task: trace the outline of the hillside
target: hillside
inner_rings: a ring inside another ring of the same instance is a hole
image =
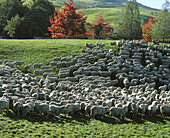
[[[82,9],[87,8],[112,8],[123,7],[124,3],[125,5],[126,0],[73,0],[74,3],[76,7],[80,8],[80,9],[84,8]],[[69,0],[51,0],[54,4],[57,7],[61,7],[65,4],[62,3],[66,2],[64,1],[69,2]],[[143,5],[139,3],[139,7],[140,7],[151,10],[159,10],[157,9],[156,9]]]
[[[113,23],[116,17],[117,17],[117,13],[121,10],[121,7],[117,7],[119,8],[96,8],[82,9],[78,10],[81,11],[86,17],[87,15],[87,22],[91,23],[95,20],[95,16],[99,14],[100,13],[102,13],[104,18],[106,22],[111,23],[113,26]],[[145,23],[148,20],[149,16],[153,16],[153,17],[158,15],[159,13],[159,11],[155,11],[147,9],[140,7],[139,9],[140,11],[141,19],[144,19]]]
[[[74,6],[79,8],[78,12],[79,11],[81,11],[86,17],[87,15],[87,22],[91,23],[95,20],[95,16],[99,14],[99,13],[103,13],[104,18],[106,22],[111,23],[113,26],[114,19],[115,19],[117,15],[116,15],[118,11],[122,8],[126,1],[127,0],[73,0],[74,2]],[[159,10],[148,7],[139,3],[139,7],[141,16],[141,19],[144,19],[145,23],[148,20],[149,16],[157,16],[159,12]],[[64,6],[64,1],[69,2],[69,0],[51,0],[54,4],[57,9]]]

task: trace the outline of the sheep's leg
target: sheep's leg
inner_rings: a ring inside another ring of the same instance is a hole
[[[95,118],[95,114],[91,115],[94,117],[92,118]]]
[[[101,119],[103,119],[103,113],[101,116]]]
[[[111,113],[109,113],[109,120],[111,117]]]

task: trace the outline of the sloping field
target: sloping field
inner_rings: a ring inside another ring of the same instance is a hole
[[[51,61],[52,61],[54,57],[62,56],[60,57],[67,56],[71,56],[72,54],[76,54],[81,52],[81,49],[85,48],[85,42],[94,44],[97,42],[106,44],[106,48],[108,47],[110,42],[114,40],[95,40],[75,39],[37,39],[27,40],[7,39],[0,39],[0,60],[8,59],[11,60],[24,60],[25,62],[25,64],[34,63],[42,63],[47,65]]]
[[[132,112],[122,121],[115,117],[109,119],[107,114],[102,120],[93,119],[87,115],[85,116],[81,113],[80,113],[73,117],[69,116],[65,117],[62,113],[60,117],[53,116],[50,115],[49,118],[41,116],[37,114],[33,115],[28,114],[25,119],[14,115],[11,110],[7,113],[6,111],[0,114],[0,138],[17,137],[103,137],[107,138],[112,137],[144,137],[165,138],[170,136],[170,117],[165,117],[158,115],[151,117],[145,116],[142,118],[139,114],[138,117],[133,118]],[[13,60],[24,60],[26,64],[33,63],[41,63],[48,64],[54,57],[63,56],[70,56],[73,54],[79,53],[84,46],[85,42],[94,44],[97,42],[104,43],[106,44],[105,48],[109,48],[109,42],[112,40],[93,40],[61,39],[52,39],[50,40],[0,40],[0,60],[8,59]]]
[[[101,12],[103,16],[105,20],[105,21],[113,25],[114,21],[117,16],[118,12],[122,9],[120,7],[118,8],[96,8],[84,9],[80,9],[79,11],[86,16],[87,16],[87,20],[86,22],[92,23],[95,19],[96,21],[96,15],[99,15]],[[152,17],[156,16],[157,13],[158,15],[159,11],[148,10],[148,9],[143,8],[139,8],[141,17],[142,20],[143,18],[145,22],[146,21],[149,19],[149,16],[154,16]],[[151,12],[153,12],[153,15],[151,15]]]

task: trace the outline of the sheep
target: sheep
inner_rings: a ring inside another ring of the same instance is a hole
[[[23,104],[21,108],[22,113],[22,117],[26,117],[27,113],[31,113],[31,111],[33,116],[34,114],[34,103],[32,102],[28,102],[30,103]]]
[[[13,104],[13,110],[14,116],[15,114],[20,115],[20,112],[23,105],[23,103],[19,102],[17,102]]]
[[[25,65],[24,70],[25,68],[25,71],[31,70],[30,69],[32,65],[33,64],[28,64],[30,65]]]
[[[148,106],[148,112],[149,116],[151,116],[155,115],[156,111],[157,107],[156,109],[156,104],[152,104]]]
[[[37,112],[41,115],[47,114],[45,115],[49,116],[49,104],[45,103],[37,102],[35,102],[35,106],[34,107],[36,112]]]
[[[75,103],[74,105],[73,103],[73,113],[76,114],[80,111],[81,107],[80,109],[80,104],[79,103]]]
[[[20,66],[24,64],[24,61],[15,61],[14,64]]]
[[[100,47],[98,48],[102,48],[106,45],[103,43],[97,43],[96,41],[96,46]]]
[[[96,45],[85,43],[85,46],[88,48],[93,49],[95,46]]]
[[[144,113],[145,115],[146,110],[146,108],[145,104],[140,104],[139,107],[139,113],[140,111],[142,118]]]
[[[37,75],[43,75],[43,70],[34,70],[34,74]]]
[[[7,112],[9,110],[9,106],[10,104],[8,99],[4,98],[0,98],[0,112],[1,114],[3,110],[6,109],[7,109]]]
[[[160,107],[160,111],[163,116],[166,115],[170,115],[170,104],[165,104]]]
[[[42,67],[43,63],[36,63],[33,65],[33,69],[37,68],[41,68],[41,65]]]
[[[139,105],[135,103],[132,103],[131,105],[131,109],[133,113],[133,117],[136,117],[138,113],[139,109]]]
[[[125,116],[125,107],[111,107],[109,110],[109,118],[111,118],[111,116],[114,116],[118,117],[122,120]]]
[[[101,117],[102,120],[104,115],[105,114],[109,111],[109,107],[96,106],[92,106],[90,109],[90,114],[94,119],[96,115],[98,116],[102,116]]]
[[[59,106],[53,105],[49,105],[49,110],[51,114],[59,116],[62,111],[62,108]]]
[[[63,113],[66,115],[64,116],[71,114],[72,117],[74,114],[74,109],[73,104],[67,104],[64,106]]]
[[[110,46],[116,45],[116,42],[110,42]]]
[[[93,105],[87,105],[85,106],[85,110],[84,114],[86,114],[90,115],[90,110]]]

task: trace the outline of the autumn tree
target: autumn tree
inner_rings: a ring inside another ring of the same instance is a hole
[[[54,19],[50,19],[51,25],[51,27],[48,27],[48,30],[51,31],[52,37],[60,37],[73,38],[77,37],[80,38],[84,38],[85,36],[86,31],[85,26],[86,18],[88,17],[83,17],[85,16],[80,13],[82,12],[76,13],[77,8],[76,8],[73,6],[73,2],[74,1],[70,0],[68,5],[66,2],[64,2],[65,6],[65,8],[61,8],[59,12],[59,10],[57,10],[57,14],[54,14]]]
[[[113,29],[111,25],[109,23],[105,23],[105,19],[104,21],[103,17],[101,12],[100,14],[96,16],[96,20],[91,24],[90,25],[90,26],[87,32],[87,35],[91,37],[92,35],[93,37],[94,38],[99,38],[100,36],[105,37],[109,37],[110,34]]]
[[[146,25],[143,26],[142,31],[142,35],[145,40],[146,41],[151,42],[152,41],[151,32],[152,29],[151,28],[152,24],[155,24],[155,20],[157,19],[153,18],[151,17],[153,16],[150,16],[148,22],[147,21]]]

